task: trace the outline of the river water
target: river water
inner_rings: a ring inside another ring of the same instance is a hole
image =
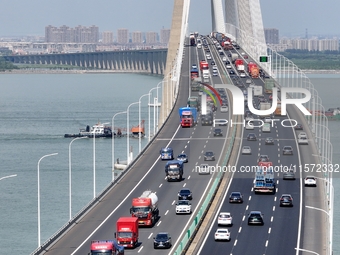
[[[140,96],[147,93],[161,81],[160,77],[132,74],[0,74],[0,163],[0,177],[17,174],[16,177],[1,180],[0,190],[1,218],[0,240],[1,254],[30,254],[38,245],[37,172],[39,160],[46,154],[59,153],[41,160],[39,166],[40,173],[41,235],[41,244],[46,240],[69,220],[69,147],[71,139],[63,137],[65,133],[76,133],[87,125],[92,125],[98,122],[111,123],[114,113],[125,111],[128,105],[139,100]],[[77,214],[93,197],[95,190],[96,195],[108,185],[112,177],[112,143],[111,139],[95,139],[95,157],[93,151],[93,139],[82,139],[72,142],[72,215]],[[308,74],[323,101],[324,108],[339,107],[340,74]],[[340,163],[340,136],[339,132],[340,122],[329,122],[334,152],[333,163]],[[115,139],[115,158],[126,160],[127,149],[126,138]],[[334,214],[334,240],[340,240],[340,204],[335,201]],[[130,127],[138,125],[138,105],[130,106]],[[147,105],[148,97],[143,97],[142,102],[142,117],[145,121],[145,130],[148,131],[148,110]],[[120,115],[115,118],[115,127],[126,128],[126,115]],[[334,179],[335,197],[340,194],[340,179]],[[135,156],[138,151],[138,139],[130,139]],[[335,254],[340,254],[340,244],[335,242],[333,248]],[[146,145],[147,139],[142,139],[142,147]],[[151,115],[151,126],[153,122],[153,109]],[[94,183],[94,168],[96,174]]]

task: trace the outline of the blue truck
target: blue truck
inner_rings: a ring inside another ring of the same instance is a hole
[[[276,188],[276,186],[274,176],[273,168],[272,166],[266,167],[262,166],[258,166],[255,173],[254,190],[255,194],[264,193],[270,193],[275,194]]]
[[[165,171],[168,183],[170,181],[181,181],[184,171],[184,163],[183,161],[175,160],[171,160],[173,161],[168,161],[165,167]]]
[[[193,107],[181,107],[183,108],[179,108],[179,111],[180,123],[182,127],[191,127],[197,124],[197,108]]]

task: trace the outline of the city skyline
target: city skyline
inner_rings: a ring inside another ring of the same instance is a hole
[[[57,27],[64,25],[75,27],[79,25],[86,26],[96,25],[100,28],[100,32],[107,31],[115,31],[122,27],[126,28],[130,31],[159,31],[163,28],[171,28],[171,22],[174,0],[155,1],[157,0],[146,0],[142,2],[137,1],[127,0],[122,4],[116,0],[101,0],[97,1],[95,6],[89,4],[85,4],[79,0],[70,1],[60,0],[54,5],[42,0],[32,0],[28,2],[16,0],[4,0],[0,12],[0,22],[7,25],[0,27],[0,37],[19,36],[40,36],[44,34],[44,27],[50,24]],[[330,20],[336,24],[339,19],[337,10],[340,6],[340,2],[336,0],[325,0],[320,8],[315,5],[311,5],[309,0],[302,0],[298,1],[288,0],[281,2],[269,0],[260,0],[263,22],[265,28],[277,28],[280,32],[280,37],[302,37],[306,34],[313,36],[317,35],[322,36],[338,36],[340,33],[336,26],[329,26]],[[189,30],[205,34],[211,32],[211,20],[210,1],[202,0],[191,1],[189,20]],[[152,15],[148,15],[151,11]]]

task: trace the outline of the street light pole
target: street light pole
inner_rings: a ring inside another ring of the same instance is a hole
[[[121,111],[123,112],[119,112],[114,115],[112,119],[112,181],[114,181],[114,163],[115,159],[114,154],[114,137],[115,139],[114,134],[114,118],[118,115],[123,114],[128,112],[124,111]]]
[[[4,179],[11,178],[11,177],[15,177],[18,175],[16,174],[12,175],[6,176],[0,178],[0,181]]]
[[[95,134],[96,136],[95,131],[94,129],[93,134],[93,198],[97,197],[96,196],[96,182],[95,178],[96,176],[95,172],[96,174],[95,161]]]
[[[132,105],[139,104],[139,102],[136,102],[132,103],[128,106],[127,111],[127,166],[128,166],[130,162],[129,161],[129,109]]]
[[[89,138],[87,137],[77,137],[79,138],[75,138],[70,142],[69,147],[69,218],[71,221],[72,217],[72,208],[72,183],[71,160],[71,146],[74,141],[80,139]]]
[[[149,96],[150,98],[150,93],[142,95],[139,99],[139,126],[141,122],[141,99],[145,96]],[[139,154],[141,151],[141,132],[139,132]],[[148,117],[150,121],[150,114]]]
[[[151,126],[150,119],[151,119],[150,117],[151,97],[152,93],[151,95],[152,90],[157,89],[157,99],[158,99],[158,88],[160,88],[160,84],[164,82],[162,81],[158,83],[157,86],[149,90],[149,103],[148,112],[149,116],[148,129],[148,142],[150,142],[151,138]],[[154,110],[155,108],[156,107],[157,107],[157,116],[157,120],[154,119],[154,124],[155,122],[158,127],[158,100],[157,102],[157,106],[155,106],[155,104],[154,105]],[[154,125],[154,135],[155,133],[155,123]],[[154,102],[155,103],[155,100],[153,100],[153,104]]]
[[[39,170],[41,160],[46,157],[57,155],[59,153],[52,153],[54,154],[49,154],[45,155],[39,159],[38,164],[37,170],[38,180],[38,246],[39,248],[41,243],[40,226],[40,168]]]

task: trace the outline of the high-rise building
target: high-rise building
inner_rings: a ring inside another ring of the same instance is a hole
[[[279,44],[279,30],[274,28],[265,28],[264,30],[265,34],[265,38],[266,44]]]
[[[132,43],[139,44],[143,43],[142,32],[140,31],[136,31],[132,33]]]
[[[146,32],[146,43],[149,44],[153,44],[157,43],[158,40],[157,39],[158,36],[156,32]]]
[[[168,44],[170,36],[170,29],[161,29],[160,34],[160,43],[164,44]]]
[[[113,42],[113,32],[111,31],[104,31],[102,35],[102,43],[105,44],[112,44]]]
[[[120,29],[118,29],[117,34],[117,40],[118,44],[127,44],[129,42],[128,33],[128,29],[122,28]]]
[[[88,27],[78,26],[74,28],[71,28],[65,25],[62,26],[58,28],[50,25],[46,27],[45,28],[45,42],[51,42],[62,43],[60,42],[70,43],[74,42],[76,43],[80,42],[85,43],[97,43],[99,39],[99,28],[95,26]]]

